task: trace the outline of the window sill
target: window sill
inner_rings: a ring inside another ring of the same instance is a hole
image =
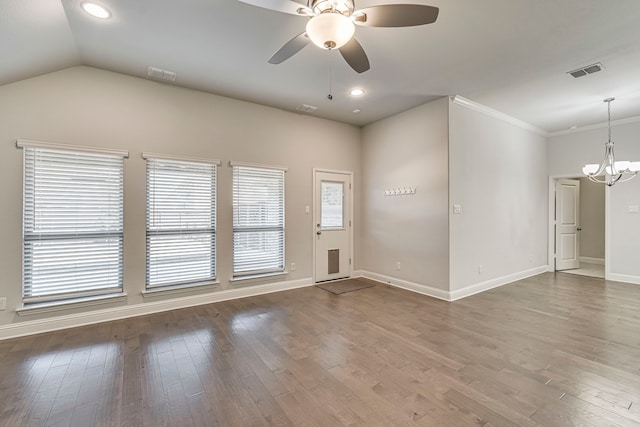
[[[199,289],[205,289],[208,287],[212,287],[221,283],[217,280],[210,282],[196,283],[177,285],[170,285],[166,286],[147,289],[141,292],[143,298],[146,298],[164,295],[179,294]]]
[[[52,302],[36,303],[25,305],[16,309],[16,313],[21,316],[30,315],[34,315],[53,312],[71,310],[69,309],[88,307],[98,305],[124,301],[126,300],[127,294],[125,293],[117,293],[104,295],[79,298],[75,298],[71,300],[53,301]]]
[[[233,277],[230,280],[231,283],[236,282],[255,280],[277,276],[283,276],[288,274],[288,271],[284,271],[280,272],[268,273],[252,275]]]

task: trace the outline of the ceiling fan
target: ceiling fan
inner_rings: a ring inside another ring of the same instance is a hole
[[[272,64],[279,64],[291,57],[311,42],[320,47],[329,50],[338,49],[345,60],[356,72],[361,73],[370,69],[369,60],[360,43],[353,37],[356,25],[374,27],[403,27],[429,24],[436,21],[439,11],[437,7],[413,4],[395,4],[374,6],[356,10],[354,0],[306,0],[306,5],[294,0],[238,0],[245,3],[277,11],[310,18],[306,26],[306,31],[296,36],[289,41],[272,56],[268,62]]]

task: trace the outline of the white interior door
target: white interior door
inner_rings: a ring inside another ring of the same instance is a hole
[[[556,184],[556,229],[555,233],[556,247],[556,271],[571,269],[575,269],[580,267],[580,256],[579,252],[580,244],[579,208],[580,204],[580,181],[575,179],[557,179]]]
[[[330,172],[314,170],[314,263],[315,281],[319,282],[350,277],[351,273],[352,249],[351,232],[352,228],[351,199],[351,173]]]

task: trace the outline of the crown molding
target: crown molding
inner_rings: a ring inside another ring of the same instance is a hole
[[[527,131],[529,131],[545,137],[549,136],[548,132],[542,129],[516,118],[481,104],[458,95],[449,98],[453,103],[489,116],[510,124]]]
[[[579,127],[573,129],[569,129],[551,132],[547,136],[552,137],[570,134],[584,132],[602,128],[607,128],[607,122],[603,122],[595,124]],[[611,127],[616,126],[634,123],[640,122],[640,116],[635,116],[627,118],[611,121]]]

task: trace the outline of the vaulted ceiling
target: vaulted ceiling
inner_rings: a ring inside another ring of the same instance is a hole
[[[440,14],[435,24],[405,28],[383,28],[357,27],[355,36],[368,54],[372,69],[360,75],[351,69],[337,52],[328,52],[311,44],[282,64],[272,65],[266,61],[286,42],[304,30],[307,18],[276,12],[233,0],[98,0],[113,13],[108,21],[88,16],[80,7],[81,0],[1,0],[0,5],[0,85],[77,65],[86,65],[146,78],[149,65],[178,73],[173,84],[294,111],[301,103],[317,106],[314,115],[361,126],[445,95],[461,95],[551,132],[606,121],[606,107],[601,100],[612,95],[618,99],[612,106],[614,119],[640,116],[640,32],[638,25],[640,3],[636,0],[401,0],[356,0],[356,8],[393,3],[419,3],[440,7]],[[577,79],[570,77],[566,72],[599,61],[605,70]],[[350,97],[348,89],[361,86],[367,93],[359,98]],[[327,99],[331,78],[333,100]]]

